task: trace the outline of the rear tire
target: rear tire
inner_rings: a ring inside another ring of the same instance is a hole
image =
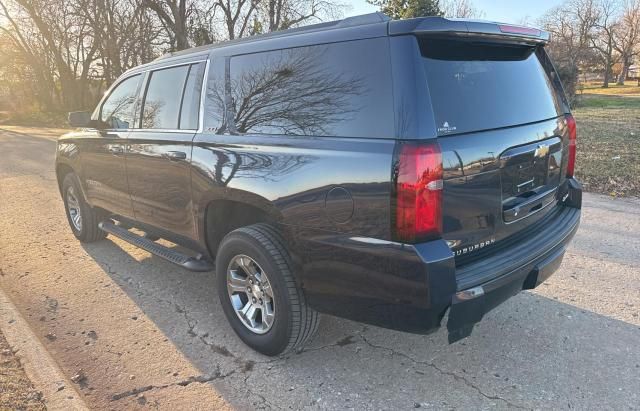
[[[72,231],[76,238],[82,242],[93,242],[101,240],[105,238],[107,234],[98,227],[99,222],[104,218],[104,213],[90,206],[85,200],[79,182],[78,177],[73,173],[69,173],[64,178],[62,186],[62,192],[67,218]]]
[[[220,244],[216,259],[216,279],[219,297],[225,314],[233,329],[243,342],[255,350],[266,355],[273,356],[301,349],[317,330],[320,314],[307,306],[304,294],[296,284],[292,272],[292,263],[281,237],[273,227],[267,224],[257,224],[235,230],[227,235]],[[256,304],[252,311],[251,297],[258,297]],[[248,312],[258,312],[254,316],[254,320],[249,319]],[[254,291],[242,291],[244,286]],[[267,320],[269,312],[273,318]]]

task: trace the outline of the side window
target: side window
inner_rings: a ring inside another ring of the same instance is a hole
[[[185,86],[182,102],[181,112],[179,126],[180,129],[194,130],[198,128],[200,101],[205,64],[204,62],[191,65]]]
[[[151,72],[147,87],[143,104],[142,129],[178,129],[179,116],[180,112],[180,105],[185,82],[189,69],[189,65],[181,66],[158,70]]]
[[[388,39],[380,38],[280,50],[232,57],[230,63],[230,88],[231,115],[234,119],[235,131],[239,133],[389,138],[394,136],[394,119]]]
[[[100,122],[108,128],[117,129],[124,129],[133,128],[134,114],[134,106],[139,82],[142,75],[135,75],[121,82],[110,94],[101,107],[100,116]]]

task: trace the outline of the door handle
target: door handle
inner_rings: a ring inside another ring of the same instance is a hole
[[[170,151],[164,154],[164,156],[170,160],[173,161],[185,160],[187,156],[185,152],[177,151]]]
[[[118,145],[110,145],[108,149],[109,153],[113,154],[114,155],[122,155],[124,152],[124,150],[122,146]]]

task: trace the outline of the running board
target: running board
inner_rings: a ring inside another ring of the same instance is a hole
[[[99,228],[104,231],[134,245],[168,261],[178,265],[188,270],[197,272],[212,271],[214,268],[211,262],[203,258],[192,257],[178,251],[171,249],[142,236],[137,235],[132,232],[109,221],[104,221],[99,223]]]

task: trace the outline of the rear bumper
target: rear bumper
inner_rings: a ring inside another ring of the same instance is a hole
[[[566,248],[578,229],[581,215],[582,189],[577,180],[571,179],[561,189],[561,197],[565,205],[557,211],[551,220],[542,222],[547,228],[508,248],[476,263],[465,266],[456,272],[457,287],[458,291],[452,297],[448,323],[449,343],[454,342],[469,335],[476,323],[480,321],[485,314],[523,289],[533,289],[550,277],[561,265]]]
[[[286,226],[282,228],[296,267],[297,279],[304,290],[309,304],[318,311],[386,328],[415,333],[425,334],[438,329],[445,314],[449,309],[448,331],[450,343],[471,334],[473,326],[488,312],[521,290],[534,288],[548,278],[560,265],[566,248],[578,229],[581,212],[580,186],[576,185],[568,194],[549,227],[538,234],[477,262],[457,268],[453,254],[444,240],[412,245],[326,232],[314,229]]]
[[[514,262],[510,265],[502,265],[500,271],[496,270],[492,278],[477,284],[469,283],[469,278],[459,277],[458,285],[464,284],[452,298],[447,326],[449,333],[449,342],[454,342],[469,335],[475,323],[479,322],[486,313],[523,289],[533,289],[550,277],[560,266],[567,246],[578,229],[580,217],[580,210],[573,208],[565,208],[562,213],[560,224],[556,226],[552,236],[547,235],[545,243],[541,244],[537,236],[529,240],[516,250],[509,250],[510,255],[503,258]],[[473,266],[465,266],[464,275],[474,270]],[[477,269],[484,272],[485,262],[484,260]]]

